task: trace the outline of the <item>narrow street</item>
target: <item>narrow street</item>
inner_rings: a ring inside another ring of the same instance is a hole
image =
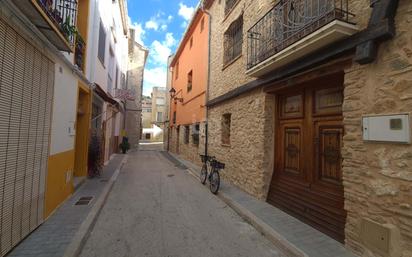
[[[226,256],[280,256],[268,240],[246,223],[225,204],[185,170],[177,166],[167,159],[164,152],[152,149],[148,150],[142,150],[129,153],[128,160],[122,169],[87,241],[80,255],[84,257],[148,256],[158,257],[175,256],[203,256],[207,257]]]

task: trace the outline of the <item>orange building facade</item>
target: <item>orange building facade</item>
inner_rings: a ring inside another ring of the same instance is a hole
[[[172,71],[171,85],[172,89],[169,111],[170,122],[169,131],[169,151],[173,152],[190,161],[199,162],[199,154],[204,152],[206,112],[206,98],[208,75],[208,52],[209,22],[208,17],[202,10],[198,8],[194,15],[190,24],[187,29],[177,50],[175,56],[171,62],[169,67]]]

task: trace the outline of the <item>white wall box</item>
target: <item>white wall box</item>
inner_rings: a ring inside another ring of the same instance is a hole
[[[367,141],[388,142],[411,144],[410,114],[397,114],[395,115],[376,115],[364,116],[362,120],[363,128],[363,140]]]

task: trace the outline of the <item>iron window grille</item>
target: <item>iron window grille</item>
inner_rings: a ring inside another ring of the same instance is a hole
[[[198,146],[199,144],[199,139],[200,129],[200,125],[198,124],[194,124],[192,127],[192,140],[193,144]]]
[[[188,144],[189,142],[190,130],[189,126],[185,126],[184,129],[184,144]]]
[[[248,31],[248,47],[247,68],[250,69],[308,35],[314,32],[325,25],[335,20],[338,20],[350,23],[350,19],[355,16],[349,12],[349,5],[348,0],[284,0],[279,2],[254,25]]]
[[[243,36],[243,16],[241,16],[231,24],[224,34],[224,65],[226,65],[230,63],[230,62],[234,60],[242,54]]]

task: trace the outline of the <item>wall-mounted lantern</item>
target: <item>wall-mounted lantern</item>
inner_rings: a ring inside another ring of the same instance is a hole
[[[183,98],[180,98],[176,97],[176,90],[173,88],[171,88],[169,92],[171,97],[175,102],[176,105],[177,101],[182,102],[183,102]]]

